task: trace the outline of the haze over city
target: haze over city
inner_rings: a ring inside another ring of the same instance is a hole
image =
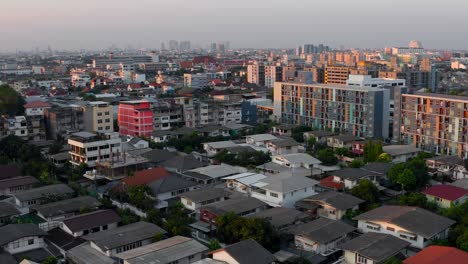
[[[424,43],[426,48],[437,49],[466,49],[468,42],[468,24],[466,20],[467,1],[457,0],[447,0],[442,2],[397,0],[387,2],[367,0],[353,1],[336,0],[328,1],[299,0],[295,1],[263,0],[250,1],[246,0],[230,1],[205,0],[197,1],[174,0],[166,1],[135,0],[131,1],[90,0],[74,1],[50,0],[38,1],[28,0],[14,1],[8,0],[1,3],[0,18],[2,42],[0,51],[30,50],[37,46],[45,48],[49,45],[56,49],[99,49],[106,48],[114,44],[120,47],[149,48],[159,47],[161,42],[171,39],[192,41],[194,45],[204,46],[214,41],[230,40],[233,48],[291,48],[301,43],[314,42],[322,42],[338,48],[342,45],[346,47],[371,48],[406,45],[409,40],[417,39]]]

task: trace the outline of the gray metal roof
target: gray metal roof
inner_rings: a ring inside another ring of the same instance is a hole
[[[79,215],[68,218],[62,221],[72,232],[76,232],[87,229],[90,229],[104,225],[113,223],[117,223],[121,221],[120,217],[115,211],[111,210],[98,210],[92,212]]]
[[[186,155],[182,156],[176,156],[165,161],[161,164],[163,167],[170,168],[174,168],[183,171],[189,170],[205,166],[206,164],[198,160],[194,157],[191,155]]]
[[[399,252],[406,247],[410,245],[410,243],[388,234],[384,234],[371,232],[365,234],[347,242],[338,247],[342,248],[341,249],[353,252],[357,252],[361,255],[373,260],[374,262],[379,263],[395,255]]]
[[[415,147],[411,145],[390,145],[386,146],[383,146],[382,148],[385,153],[387,153],[393,157],[393,156],[397,156],[407,154],[411,154],[421,152],[421,149]]]
[[[311,222],[296,226],[293,230],[293,233],[296,235],[305,237],[313,241],[320,243],[326,243],[346,235],[356,230],[356,228],[341,221],[332,220],[324,218],[320,218]]]
[[[346,210],[351,208],[364,202],[364,200],[358,198],[348,194],[340,192],[336,192],[330,191],[329,192],[325,192],[314,195],[303,199],[305,201],[310,201],[312,202],[317,201],[321,201],[332,206],[332,207],[336,208],[340,210]]]
[[[391,223],[422,236],[427,239],[429,239],[455,224],[455,221],[423,209],[417,207],[403,206],[383,206],[354,217],[355,220],[372,221],[381,221]]]
[[[178,190],[192,187],[198,185],[198,184],[192,181],[184,179],[181,177],[175,175],[171,175],[167,177],[165,177],[147,184],[152,190],[155,195],[158,194],[175,191]]]
[[[92,248],[89,244],[83,244],[81,245],[76,247],[72,249],[67,252],[67,258],[72,259],[73,263],[80,264],[88,264],[92,263],[107,264],[113,264],[117,263],[116,261]]]
[[[154,243],[118,254],[116,257],[123,259],[130,264],[144,264],[153,263],[164,264],[185,258],[189,256],[206,252],[208,248],[202,244],[191,238],[177,236]]]
[[[199,189],[181,194],[180,197],[181,197],[196,203],[223,197],[226,197],[232,194],[231,193],[223,188],[221,188],[207,187],[209,188],[205,188]]]
[[[20,177],[9,178],[1,180],[0,181],[0,190],[1,190],[13,187],[26,185],[30,185],[35,184],[40,182],[35,178],[31,176],[18,176]]]
[[[66,214],[72,212],[76,212],[83,208],[97,208],[102,204],[98,200],[92,197],[88,196],[82,196],[64,200],[60,201],[31,207],[32,210],[35,210],[41,214],[45,217],[49,217]]]
[[[151,162],[159,163],[170,159],[176,156],[176,155],[168,151],[164,150],[156,149],[152,149],[152,150],[145,153],[141,154],[142,157],[146,158]]]
[[[230,255],[234,259],[235,259],[237,263],[246,264],[268,264],[273,262],[277,259],[268,251],[254,240],[250,239],[249,240],[245,240],[228,246],[222,249],[216,251],[223,251]]]
[[[23,201],[27,201],[49,196],[52,195],[66,195],[73,194],[74,192],[71,188],[64,184],[57,184],[53,185],[49,185],[37,188],[32,189],[18,193],[14,195],[18,200]]]
[[[3,201],[1,201],[0,204],[0,217],[5,217],[17,215],[20,215],[21,213],[15,206],[7,202]]]
[[[116,228],[103,231],[91,234],[83,237],[85,239],[93,242],[102,249],[105,250],[111,249],[119,247],[133,243],[139,241],[150,239],[157,234],[164,234],[168,233],[165,230],[154,224],[142,221],[130,224]]]
[[[248,218],[262,218],[268,220],[271,224],[277,228],[283,227],[284,226],[293,224],[297,221],[302,220],[309,217],[309,215],[294,209],[290,208],[278,207],[268,209],[264,211],[256,213],[252,215],[248,216]]]
[[[244,212],[253,210],[261,207],[265,207],[267,204],[255,198],[249,197],[240,197],[236,198],[233,198],[215,203],[205,207],[204,208],[208,210],[216,212],[220,214],[224,214],[230,212],[234,212],[235,214],[239,214]]]
[[[32,224],[10,224],[0,228],[0,245],[4,245],[24,237],[39,236],[44,236],[48,234],[45,232],[36,225]]]
[[[330,175],[336,176],[338,177],[352,181],[356,181],[364,177],[371,175],[371,173],[367,171],[359,169],[360,168],[343,168],[345,169],[338,170],[331,173]]]

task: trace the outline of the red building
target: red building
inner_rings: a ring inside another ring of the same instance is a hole
[[[119,106],[118,117],[118,121],[120,130],[120,134],[125,135],[129,135],[137,137],[145,136],[146,137],[150,137],[153,130],[153,113],[150,106],[150,103],[146,101],[128,101],[124,102],[120,102]]]

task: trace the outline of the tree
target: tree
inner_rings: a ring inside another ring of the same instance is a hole
[[[402,262],[401,260],[394,256],[391,257],[384,262],[384,264],[401,264]]]
[[[150,187],[146,185],[136,185],[138,186],[133,186],[129,187],[126,193],[128,195],[129,201],[132,204],[144,210],[148,209],[153,208],[154,200],[150,197],[153,195],[152,191]]]
[[[379,141],[368,140],[364,145],[363,159],[365,163],[373,162],[377,160],[378,156],[383,152],[382,147],[382,143]]]
[[[358,159],[354,159],[349,165],[350,168],[360,168],[364,166],[364,162],[362,160]]]
[[[126,225],[140,221],[140,217],[136,215],[129,209],[118,209],[117,212],[122,219],[121,223],[124,225]]]
[[[390,154],[386,153],[381,153],[378,157],[376,161],[379,162],[391,163],[392,162],[392,158]]]
[[[334,151],[336,152],[334,153],[340,156],[349,156],[349,149],[345,148],[338,148]]]
[[[337,164],[338,160],[336,156],[335,155],[333,150],[329,148],[327,148],[319,151],[317,157],[324,165],[333,165]]]
[[[24,108],[25,102],[23,98],[12,88],[8,85],[0,85],[0,115],[10,115],[8,116],[23,115],[24,113]]]
[[[425,195],[424,195],[420,193],[414,192],[401,196],[399,199],[399,204],[402,205],[413,206],[417,206],[425,209],[428,201]]]
[[[179,202],[178,202],[173,205],[169,207],[169,211],[168,215],[164,224],[164,229],[172,236],[191,236],[191,231],[189,226],[193,221],[184,210],[184,206]]]
[[[303,136],[304,132],[307,132],[312,130],[312,128],[308,126],[305,126],[301,125],[303,126],[298,126],[292,129],[291,132],[291,137],[298,142],[304,142],[304,138]]]
[[[379,202],[379,192],[377,188],[371,181],[367,179],[364,179],[359,182],[359,184],[354,187],[350,190],[351,194],[366,201],[366,205],[367,209],[368,209],[375,204]]]
[[[411,169],[405,169],[400,173],[398,174],[396,182],[401,185],[402,189],[405,190],[405,188],[412,187],[416,184],[417,180],[415,175]]]
[[[58,153],[62,150],[63,146],[62,142],[56,141],[50,146],[49,151],[49,155],[57,154]]]
[[[42,264],[57,264],[57,260],[54,256],[51,256],[47,257],[43,262],[42,260]]]
[[[155,242],[161,241],[163,238],[164,237],[162,233],[157,233],[153,236],[152,240],[153,244]]]
[[[214,239],[210,240],[208,245],[207,246],[211,251],[216,250],[221,248],[221,246],[218,240],[217,239]]]
[[[146,211],[146,221],[157,225],[160,226],[162,226],[163,223],[160,211],[154,208],[153,208]]]

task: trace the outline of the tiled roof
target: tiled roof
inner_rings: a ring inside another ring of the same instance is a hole
[[[24,108],[39,108],[50,107],[52,106],[48,103],[41,101],[40,101],[36,100],[38,101],[33,101],[24,105]]]
[[[468,195],[468,190],[458,187],[451,185],[436,185],[431,187],[421,192],[424,194],[442,198],[443,199],[451,201],[454,201],[464,196]]]
[[[344,188],[344,183],[337,182],[333,181],[334,176],[330,176],[325,178],[321,180],[320,181],[320,185],[321,185],[328,188],[336,189],[340,189]]]
[[[441,263],[460,264],[466,264],[468,261],[468,253],[458,249],[452,247],[436,246],[430,246],[413,256],[403,261],[403,264],[437,264]]]
[[[123,179],[122,182],[126,185],[128,186],[145,185],[160,179],[170,176],[170,174],[165,168],[161,167],[156,167],[158,168],[155,168],[139,171],[134,174],[134,176],[130,176]]]

